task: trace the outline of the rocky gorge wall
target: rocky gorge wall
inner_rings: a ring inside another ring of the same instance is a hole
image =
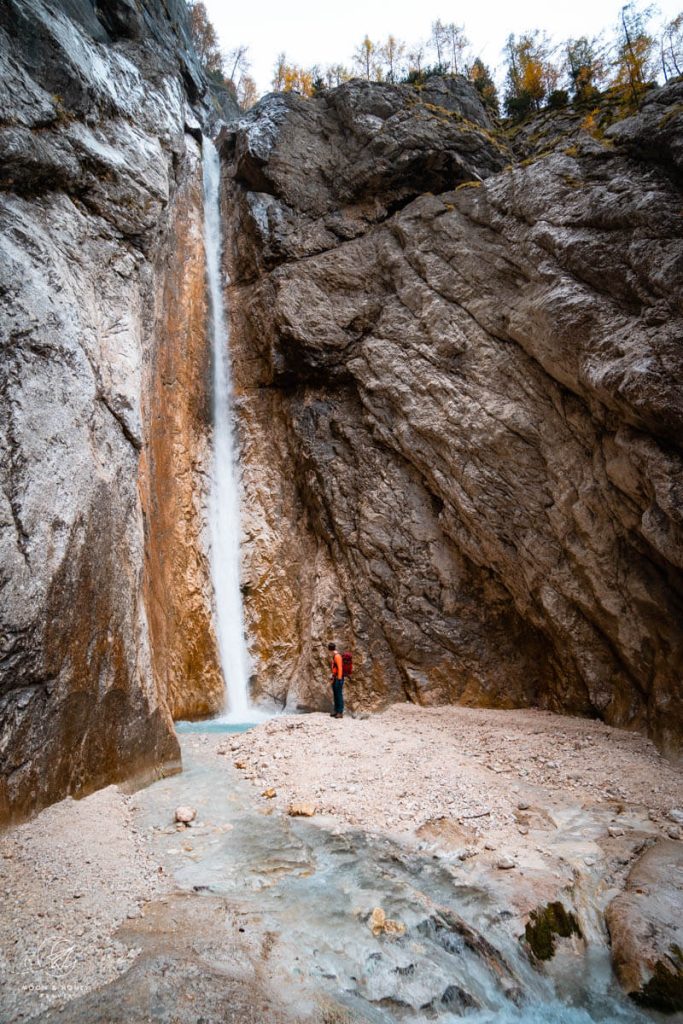
[[[424,89],[353,82],[313,100],[271,95],[221,138],[230,239],[231,306],[245,494],[244,590],[258,692],[291,707],[326,707],[324,648],[330,636],[353,648],[358,666],[346,696],[355,709],[380,707],[392,700],[540,707],[602,717],[610,723],[648,730],[664,748],[674,750],[680,738],[683,654],[681,497],[683,252],[680,230],[683,82],[652,92],[640,112],[599,131],[584,112],[539,120],[513,138],[496,132],[466,82],[430,82]]]
[[[0,410],[0,818],[19,817],[69,793],[79,795],[115,779],[175,769],[180,759],[171,716],[216,711],[223,699],[211,618],[211,592],[202,537],[208,459],[207,398],[208,362],[202,230],[201,118],[208,119],[204,80],[190,48],[182,3],[70,0],[57,6],[37,0],[9,0],[0,8]]]
[[[355,82],[310,100],[272,95],[221,134],[233,357],[243,478],[243,592],[254,670],[253,695],[292,709],[327,706],[325,647],[330,635],[354,651],[357,669],[347,691],[351,707],[376,710],[393,701],[548,707],[647,730],[670,750],[680,737],[681,621],[681,83],[651,93],[641,112],[597,133],[578,113],[540,119],[510,138],[492,124],[467,83],[454,78],[417,89]],[[223,704],[206,549],[207,484],[210,467],[210,376],[203,240],[201,138],[219,119],[190,48],[182,0],[88,1],[7,0],[0,10],[0,820],[19,818],[69,793],[80,795],[113,780],[174,770],[180,759],[172,718],[211,715]]]

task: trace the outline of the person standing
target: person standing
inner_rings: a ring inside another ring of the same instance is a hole
[[[331,656],[331,683],[333,692],[334,704],[334,711],[331,717],[338,718],[343,718],[344,707],[343,692],[344,676],[342,656],[336,649],[336,644],[332,642],[328,644],[328,650]]]

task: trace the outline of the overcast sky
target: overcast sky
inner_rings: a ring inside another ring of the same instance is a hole
[[[289,60],[301,65],[341,63],[351,66],[351,55],[366,33],[375,41],[382,41],[390,33],[410,43],[429,37],[431,23],[438,18],[446,22],[464,23],[475,52],[493,67],[501,62],[501,51],[507,35],[535,28],[544,29],[558,41],[571,36],[592,35],[613,27],[617,20],[623,0],[577,0],[559,4],[542,0],[519,0],[512,4],[503,0],[457,5],[431,0],[394,0],[390,3],[373,0],[338,0],[333,4],[318,0],[263,0],[228,4],[223,0],[204,0],[210,18],[219,34],[222,47],[226,50],[239,43],[248,44],[253,76],[261,93],[270,91],[273,65],[278,52],[285,51]],[[681,8],[681,0],[659,0],[658,8],[661,13],[653,22],[674,17]]]

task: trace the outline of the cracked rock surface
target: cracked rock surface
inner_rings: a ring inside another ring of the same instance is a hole
[[[326,640],[354,650],[357,666],[346,699],[355,708],[377,708],[395,699],[509,707],[530,705],[603,717],[608,723],[646,729],[665,748],[675,749],[680,733],[681,628],[682,250],[680,236],[681,82],[651,93],[641,111],[596,138],[575,120],[552,150],[518,164],[471,96],[417,94],[408,88],[351,83],[312,101],[270,96],[222,138],[227,216],[231,221],[230,288],[245,492],[244,588],[258,691],[290,706],[321,707],[326,699]]]

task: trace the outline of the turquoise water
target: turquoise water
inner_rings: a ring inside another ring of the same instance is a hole
[[[176,732],[180,735],[187,734],[218,734],[222,733],[226,734],[243,733],[254,727],[255,723],[228,723],[215,718],[215,720],[197,721],[179,721],[175,723]]]
[[[554,978],[533,968],[524,954],[514,919],[496,894],[467,884],[466,878],[446,862],[361,832],[342,831],[323,819],[302,820],[269,813],[227,758],[184,742],[184,773],[153,785],[138,796],[144,826],[153,831],[157,854],[182,891],[197,893],[199,914],[203,892],[221,898],[259,922],[259,931],[273,943],[267,967],[277,991],[311,999],[322,993],[368,1024],[454,1024],[464,1020],[472,1024],[640,1024],[668,1018],[642,1013],[625,998],[612,976],[607,947],[589,948],[587,955],[570,953]],[[404,936],[373,935],[367,921],[376,906],[405,925]],[[179,834],[172,825],[175,806],[186,803],[198,808],[197,826]],[[183,732],[245,732],[247,724],[216,727],[217,723],[188,723]]]

